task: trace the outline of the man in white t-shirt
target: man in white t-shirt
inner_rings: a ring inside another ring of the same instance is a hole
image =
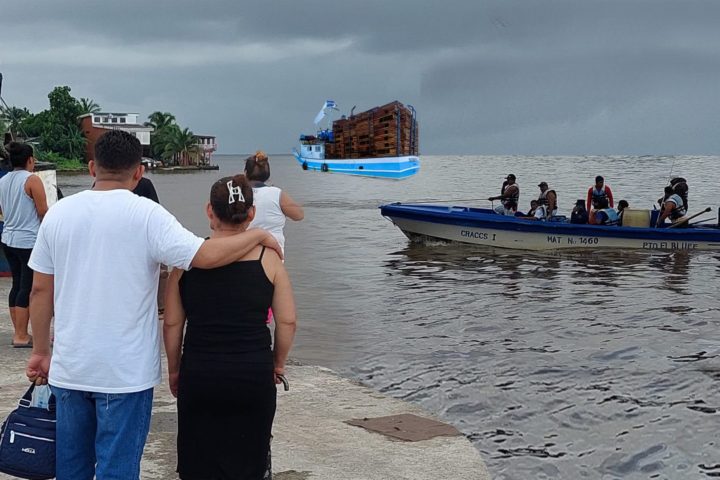
[[[138,479],[142,453],[149,429],[153,389],[161,380],[160,342],[157,317],[158,278],[161,263],[186,270],[191,267],[212,268],[236,261],[259,243],[278,249],[279,245],[266,231],[256,230],[220,239],[203,240],[182,227],[174,217],[158,204],[131,192],[142,176],[141,145],[133,135],[113,129],[103,135],[95,146],[95,160],[88,165],[95,182],[93,189],[67,197],[53,207],[44,218],[29,264],[35,272],[30,309],[34,340],[33,350],[26,372],[29,378],[39,383],[49,382],[57,401],[57,480]],[[54,344],[52,354],[50,347],[50,320],[55,315]]]

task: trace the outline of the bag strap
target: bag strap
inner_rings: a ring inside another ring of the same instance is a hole
[[[35,383],[31,382],[30,386],[23,396],[21,398],[18,404],[20,406],[25,407],[29,407],[32,399],[32,394],[35,388]]]
[[[18,406],[21,407],[30,408],[32,400],[32,395],[36,386],[33,381],[28,389],[18,402]],[[56,400],[54,395],[52,391],[48,401],[48,410],[54,411],[56,406]]]

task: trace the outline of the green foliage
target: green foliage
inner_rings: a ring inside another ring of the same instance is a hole
[[[31,115],[23,120],[21,124],[21,130],[27,137],[32,138],[41,137],[44,127],[49,121],[49,111],[45,110],[37,114]]]
[[[175,122],[175,116],[167,112],[156,111],[149,115],[146,125],[154,128],[154,132],[151,135],[151,153],[154,159],[164,159],[164,153],[175,129],[179,129]]]
[[[172,125],[164,128],[162,139],[164,143],[164,149],[162,153],[162,159],[165,161],[171,160],[175,164],[188,165],[192,162],[197,163],[199,152],[199,148],[197,145],[197,138],[192,131],[187,128],[181,130],[179,126]]]
[[[34,115],[25,108],[12,107],[0,110],[0,131],[5,123],[15,136],[19,133],[28,138],[37,139],[39,146],[37,150],[39,159],[56,163],[59,169],[72,170],[84,168],[82,160],[85,156],[85,147],[87,142],[80,128],[79,116],[89,113],[96,113],[100,111],[100,106],[91,99],[85,98],[78,100],[72,96],[70,86],[60,86],[54,88],[48,96],[50,108]],[[153,158],[184,165],[198,162],[201,155],[196,136],[187,128],[182,129],[176,122],[175,116],[168,112],[155,111],[149,116],[146,125],[154,127],[154,131],[151,135],[151,151]]]
[[[36,152],[36,156],[39,160],[54,163],[58,171],[84,171],[87,167],[82,161],[76,158],[67,158],[54,152],[38,150]]]
[[[67,158],[82,158],[86,141],[79,127],[78,117],[82,114],[81,104],[70,94],[70,88],[66,86],[57,87],[48,95],[50,106],[46,120],[42,126],[41,135],[41,145],[43,149],[55,152]]]
[[[27,108],[23,108],[12,106],[10,107],[0,106],[0,126],[5,127],[1,129],[3,133],[9,130],[14,137],[17,137],[19,133],[23,133],[21,127],[23,122],[32,115]]]
[[[147,125],[152,126],[157,131],[159,131],[166,127],[174,125],[176,120],[175,116],[168,112],[163,112],[157,111],[149,115]]]
[[[101,108],[94,100],[87,98],[81,98],[79,101],[81,112],[82,115],[87,114],[93,114],[101,112]]]

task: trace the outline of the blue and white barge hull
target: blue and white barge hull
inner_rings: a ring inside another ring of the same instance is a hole
[[[355,175],[396,179],[403,179],[418,173],[420,166],[419,156],[388,157],[351,159],[327,159],[314,156],[306,156],[295,150],[293,154],[304,170],[319,171],[331,173],[339,173]]]

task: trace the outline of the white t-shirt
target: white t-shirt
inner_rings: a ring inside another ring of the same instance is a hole
[[[534,217],[539,220],[546,220],[547,218],[546,212],[547,206],[543,205],[540,205],[536,210]],[[556,216],[557,214],[557,209],[553,210],[550,216]]]
[[[172,215],[155,202],[135,195],[126,189],[105,191],[85,191],[65,198],[50,209],[42,222],[29,264],[34,271],[54,275],[55,338],[49,378],[50,385],[76,390],[105,393],[127,393],[143,391],[161,382],[160,344],[157,316],[157,295],[160,263],[188,270],[203,240],[182,227]]]
[[[284,253],[284,241],[285,241],[283,229],[286,222],[286,217],[282,210],[280,203],[281,189],[277,187],[264,185],[266,186],[253,187],[253,202],[256,209],[255,216],[249,227],[265,229],[271,233],[278,242]]]

